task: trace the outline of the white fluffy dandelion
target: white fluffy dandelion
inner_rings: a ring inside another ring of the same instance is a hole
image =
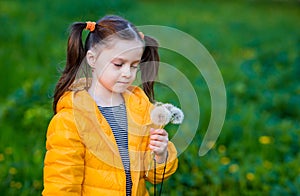
[[[155,107],[152,111],[150,115],[152,122],[157,125],[165,125],[169,123],[170,122],[174,124],[181,124],[184,118],[184,114],[183,114],[182,110],[168,103],[164,104],[160,102],[155,103]]]
[[[170,111],[173,109],[171,108],[175,108],[174,107],[173,105],[169,103],[162,104],[164,107]]]
[[[184,118],[184,114],[183,114],[182,110],[174,106],[175,107],[171,108],[170,113],[171,111],[171,123],[176,124],[181,124]]]
[[[171,119],[171,112],[167,109],[161,105],[157,106],[151,111],[151,113],[150,117],[153,123],[157,125],[165,125],[169,123]]]

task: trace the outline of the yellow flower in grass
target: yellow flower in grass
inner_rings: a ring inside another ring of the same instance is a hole
[[[39,189],[43,186],[42,185],[41,181],[37,180],[34,180],[33,185],[35,189]]]
[[[255,176],[253,173],[250,172],[246,174],[246,176],[247,180],[252,181],[254,180]]]
[[[272,167],[272,163],[269,161],[265,161],[264,160],[263,165],[266,169],[271,169]]]
[[[3,154],[1,152],[0,155],[0,162],[4,161],[4,159],[5,159]]]
[[[9,155],[12,154],[12,148],[10,147],[5,148],[5,152],[4,150],[5,154]]]
[[[17,169],[13,167],[12,166],[9,170],[9,174],[14,175],[17,173]]]
[[[242,56],[247,59],[249,59],[254,58],[256,54],[255,51],[255,50],[249,48],[245,48],[244,50],[243,48]]]
[[[239,169],[239,168],[238,164],[233,164],[229,166],[229,171],[230,173],[234,173],[238,171]]]
[[[215,142],[211,141],[208,141],[206,144],[206,146],[208,149],[215,148]]]
[[[154,192],[154,187],[152,185],[149,190],[149,191],[152,195]]]
[[[269,144],[272,142],[272,138],[268,136],[260,136],[259,138],[259,142],[262,144],[266,144],[264,145]]]
[[[226,157],[222,157],[221,160],[220,160],[223,165],[228,165],[230,162],[230,158]]]
[[[11,181],[10,183],[10,187],[18,189],[21,189],[22,187],[22,183],[20,182]]]
[[[226,151],[226,146],[222,145],[221,144],[218,148],[219,153],[225,153]]]

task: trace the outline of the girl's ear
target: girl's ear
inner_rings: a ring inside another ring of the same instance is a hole
[[[89,50],[88,49],[86,56],[87,63],[91,66],[90,67],[94,68],[95,66],[96,59],[96,55],[93,51]]]

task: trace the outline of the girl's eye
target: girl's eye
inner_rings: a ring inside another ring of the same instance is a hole
[[[113,63],[114,65],[118,67],[122,67],[123,64],[122,63],[118,64],[119,63]]]
[[[135,63],[131,65],[131,68],[134,69],[138,69],[139,67],[139,63]]]
[[[121,63],[113,63],[114,66],[119,67],[121,67],[125,64]],[[132,69],[137,69],[138,68],[138,64],[134,64],[129,67]]]

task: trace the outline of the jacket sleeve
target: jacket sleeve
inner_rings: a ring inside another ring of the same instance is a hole
[[[162,180],[164,171],[164,167],[166,167],[165,170],[164,179],[166,179],[172,175],[177,169],[178,165],[177,152],[175,147],[173,143],[169,141],[168,146],[168,157],[166,162],[164,163],[158,164],[157,162],[156,167],[156,183],[160,183]],[[145,176],[147,181],[152,182],[150,183],[154,184],[154,162],[152,158],[152,156],[150,152],[148,152],[146,156],[147,163],[146,164],[147,167],[145,172],[146,174]]]
[[[72,115],[65,113],[58,113],[53,118],[50,123],[47,131],[46,152],[44,163],[44,189],[42,193],[44,195],[50,196],[51,195],[65,195],[63,196],[72,195],[81,195],[81,187],[83,179],[84,169],[84,157],[85,149],[77,132],[76,127],[72,119]]]

